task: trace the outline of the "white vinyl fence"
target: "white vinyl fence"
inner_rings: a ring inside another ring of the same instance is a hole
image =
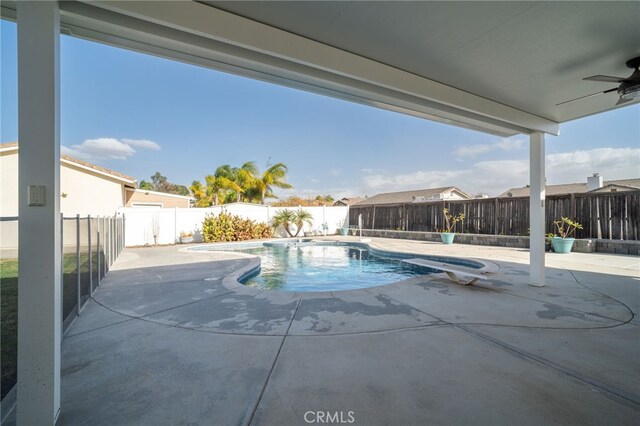
[[[135,207],[118,209],[118,215],[124,215],[126,224],[125,235],[125,246],[135,246],[161,244],[173,244],[179,241],[180,233],[185,232],[190,232],[194,234],[194,242],[202,242],[202,224],[207,215],[218,215],[221,211],[253,220],[257,222],[270,223],[272,217],[282,209],[297,210],[297,207],[275,207],[244,203],[234,203],[206,208],[145,208]],[[321,206],[317,207],[301,207],[313,215],[313,224],[304,226],[303,232],[324,233],[323,224],[327,225],[327,234],[335,234],[340,227],[348,227],[348,206]],[[281,229],[278,236],[287,236]],[[304,236],[301,231],[299,236]]]

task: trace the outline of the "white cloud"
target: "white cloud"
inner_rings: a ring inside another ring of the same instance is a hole
[[[336,168],[332,168],[330,171],[331,175],[336,176],[340,175],[341,174],[341,170]]]
[[[448,186],[456,186],[470,194],[483,193],[496,195],[510,188],[524,186],[529,183],[529,160],[501,160],[477,162],[466,169],[417,171],[395,175],[387,173],[365,173],[362,177],[362,186],[356,193],[368,193],[372,195],[376,193]],[[599,148],[597,149],[551,154],[546,157],[547,183],[552,184],[586,182],[586,177],[597,171],[607,180],[631,178],[640,176],[640,148]]]
[[[594,172],[598,172],[606,180],[640,177],[640,148],[598,148],[596,149],[553,154],[548,155],[546,166],[548,182],[552,184],[578,182],[585,182],[587,176],[591,176]]]
[[[451,180],[463,172],[458,171],[418,171],[411,173],[389,176],[388,174],[368,174],[362,178],[366,188],[370,190],[378,190],[381,192],[393,191],[445,186],[450,185]]]
[[[472,158],[482,154],[498,150],[505,151],[511,151],[521,149],[524,147],[524,139],[510,139],[506,138],[499,141],[489,144],[464,145],[456,147],[453,154],[458,158]]]
[[[104,159],[113,159],[124,160],[132,156],[137,152],[134,147],[143,149],[156,150],[160,150],[160,146],[155,142],[148,140],[121,139],[109,138],[99,138],[95,139],[88,139],[78,145],[66,146],[61,147],[61,153],[83,160],[92,161]]]
[[[125,139],[120,139],[121,142],[132,147],[145,149],[152,150],[161,150],[160,146],[155,142],[145,139],[129,139],[123,138]]]

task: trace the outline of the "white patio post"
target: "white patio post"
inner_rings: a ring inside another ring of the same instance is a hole
[[[17,6],[18,82],[19,192],[19,275],[18,296],[17,425],[54,425],[58,416],[60,405],[61,286],[60,167],[59,124],[59,2],[27,2],[19,1]]]
[[[537,286],[541,287],[545,285],[545,144],[544,133],[540,132],[534,132],[530,134],[530,279],[529,284],[533,286]]]

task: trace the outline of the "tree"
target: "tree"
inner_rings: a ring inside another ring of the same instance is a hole
[[[192,194],[195,199],[195,207],[207,207],[211,206],[212,201],[210,196],[207,193],[207,189],[199,180],[194,180],[190,188]]]
[[[297,227],[296,233],[295,233],[294,237],[297,237],[300,232],[303,228],[305,224],[312,225],[313,223],[313,215],[307,211],[302,209],[298,209],[294,215],[293,220]]]
[[[182,185],[174,184],[168,181],[167,177],[159,173],[161,172],[157,172],[151,176],[151,182],[143,180],[138,185],[140,189],[167,193],[187,196],[190,194],[189,190],[186,186]]]
[[[287,209],[282,209],[272,217],[272,226],[275,228],[282,226],[286,232],[290,237],[297,237],[302,230],[305,224],[313,225],[313,217],[311,213],[305,210],[301,209],[294,211]],[[297,229],[295,234],[292,233],[290,228],[292,224],[295,224]]]
[[[140,188],[138,189],[149,190],[155,190],[153,183],[152,183],[144,180],[140,181],[138,187]]]
[[[167,192],[167,190],[170,184],[168,181],[167,177],[162,175],[157,171],[154,175],[150,176],[153,183],[153,185],[156,191],[163,192]]]
[[[285,199],[270,203],[272,206],[283,207],[312,206],[318,206],[329,205],[333,204],[333,197],[327,195],[326,196],[319,195],[313,198],[303,198],[296,196],[291,196]]]
[[[284,189],[293,188],[290,184],[285,181],[286,174],[288,170],[287,166],[282,163],[277,163],[267,168],[262,175],[257,178],[255,182],[255,187],[260,195],[259,201],[263,205],[265,198],[275,198],[275,195],[273,195],[272,188],[276,187]]]
[[[207,195],[211,197],[214,205],[219,204],[220,199],[225,199],[225,196],[232,192],[241,192],[242,188],[234,181],[234,173],[232,168],[228,165],[222,165],[217,168],[213,175],[207,175],[205,178]]]
[[[264,203],[265,198],[276,198],[271,190],[276,187],[283,188],[293,188],[284,180],[288,169],[282,162],[269,167],[261,174],[254,161],[244,162],[241,167],[233,167],[227,164],[217,167],[214,174],[205,176],[206,194],[214,205],[241,201]]]
[[[275,228],[282,226],[286,232],[291,238],[294,235],[291,233],[290,226],[295,222],[296,216],[296,212],[287,209],[283,209],[274,215],[272,219],[272,226]]]
[[[242,196],[248,191],[255,187],[255,183],[257,179],[259,172],[253,161],[245,162],[240,168],[233,168],[232,170],[235,183],[242,189],[237,192],[237,197],[236,201],[239,202],[243,200],[248,202],[248,200]]]

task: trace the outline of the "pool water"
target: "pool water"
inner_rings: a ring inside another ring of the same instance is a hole
[[[300,244],[277,244],[240,250],[240,251],[261,257],[261,268],[258,274],[244,281],[245,285],[257,288],[307,292],[320,291],[335,291],[366,288],[390,283],[433,272],[431,269],[405,263],[398,258],[389,258],[372,254],[366,246],[307,243]]]

